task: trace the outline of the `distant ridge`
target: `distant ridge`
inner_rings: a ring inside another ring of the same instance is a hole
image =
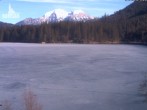
[[[135,17],[146,16],[147,14],[147,2],[140,1],[136,1],[134,2],[126,7],[126,8],[123,9],[118,11],[111,15],[110,16],[109,18],[111,18],[111,20],[122,19],[120,18],[130,19]]]
[[[1,22],[0,20],[0,28],[9,27],[9,26],[13,26],[13,24]]]

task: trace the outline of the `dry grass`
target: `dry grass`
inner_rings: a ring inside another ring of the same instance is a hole
[[[139,87],[139,96],[140,94],[143,98],[144,96],[144,98],[143,102],[147,103],[147,72],[144,76],[144,78]]]
[[[2,110],[12,110],[12,107],[10,101],[6,100],[2,102]]]
[[[25,110],[42,110],[42,106],[41,105],[38,101],[36,96],[33,92],[29,90],[30,91],[26,91],[23,96],[24,100],[24,102]]]
[[[23,100],[24,104],[23,102],[24,108],[23,110],[42,110],[42,107],[40,103],[38,102],[37,97],[31,90],[27,91],[23,94]],[[12,110],[12,106],[10,105],[12,105],[10,101],[8,100],[3,101],[0,105],[0,110]]]

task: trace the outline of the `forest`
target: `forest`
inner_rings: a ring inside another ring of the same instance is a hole
[[[44,23],[40,25],[24,25],[18,26],[20,25],[3,26],[0,30],[0,42],[14,42],[35,43],[39,43],[43,42],[50,43],[142,43],[146,44],[147,42],[147,2],[134,2],[122,10],[120,10],[116,12],[112,15],[106,15],[106,13],[103,17],[90,20],[85,22],[79,21],[81,22],[74,22],[68,21],[49,23]]]

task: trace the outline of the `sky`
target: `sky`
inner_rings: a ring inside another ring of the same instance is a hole
[[[26,18],[37,18],[43,16],[46,12],[51,11],[55,9],[63,9],[70,12],[70,11],[77,10],[82,10],[88,14],[95,17],[100,17],[104,15],[104,14],[108,14],[108,15],[112,14],[117,11],[124,8],[128,5],[132,3],[131,1],[119,0],[0,0],[0,21],[14,24]]]

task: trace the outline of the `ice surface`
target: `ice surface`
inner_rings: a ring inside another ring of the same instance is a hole
[[[3,100],[8,99],[14,103],[13,108],[16,110],[22,110],[22,95],[26,89],[30,89],[34,91],[37,95],[39,99],[43,106],[43,110],[147,110],[147,104],[142,102],[145,99],[138,94],[139,85],[141,84],[144,78],[144,74],[147,73],[147,46],[131,45],[96,45],[60,44],[34,44],[4,43],[0,43],[0,102]]]

